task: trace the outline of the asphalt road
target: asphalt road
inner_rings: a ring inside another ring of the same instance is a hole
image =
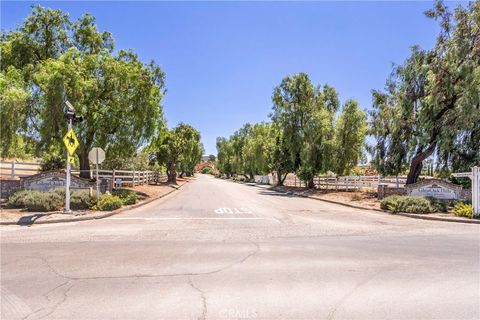
[[[237,184],[204,176],[200,176],[179,191],[145,206],[103,220],[27,227],[1,226],[1,319],[435,319],[480,319],[480,227],[475,225],[418,220],[350,208],[310,199],[288,196],[272,192],[266,188]]]

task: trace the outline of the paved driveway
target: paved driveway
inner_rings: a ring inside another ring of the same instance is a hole
[[[27,227],[7,226],[1,228],[1,319],[314,319],[480,319],[480,226],[419,220],[354,209],[304,198],[293,197],[271,192],[266,188],[237,184],[200,175],[180,191],[142,207],[103,220]]]

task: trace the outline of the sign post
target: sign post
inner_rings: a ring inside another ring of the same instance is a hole
[[[74,162],[74,158],[73,155],[75,151],[79,146],[79,142],[72,128],[73,122],[79,122],[83,121],[83,116],[76,116],[73,105],[67,100],[65,100],[66,107],[64,111],[64,116],[67,121],[67,132],[63,139],[63,141],[67,149],[66,174],[66,180],[65,187],[66,191],[65,200],[65,206],[64,213],[71,213],[70,204],[70,188],[71,166]]]
[[[454,173],[453,176],[458,178],[459,177],[467,177],[471,179],[472,181],[472,199],[473,213],[473,217],[475,217],[480,216],[480,167],[476,166],[472,168],[472,172],[470,172]]]
[[[63,139],[63,141],[67,149],[66,177],[66,183],[65,187],[66,191],[65,213],[71,213],[70,206],[70,185],[71,165],[74,161],[73,155],[79,144],[78,140],[72,128],[72,119],[68,119],[68,130],[66,134]]]
[[[105,159],[105,153],[103,149],[96,147],[90,150],[88,157],[90,161],[96,165],[96,181],[97,199],[97,203],[99,200],[99,183],[98,168],[98,164],[102,163]]]

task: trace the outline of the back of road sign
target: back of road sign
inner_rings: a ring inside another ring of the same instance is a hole
[[[88,155],[89,160],[93,163],[96,164],[101,164],[105,159],[105,153],[103,149],[96,147],[91,149]]]

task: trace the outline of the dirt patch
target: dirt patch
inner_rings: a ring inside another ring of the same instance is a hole
[[[377,194],[374,192],[351,192],[339,191],[339,192],[324,190],[316,190],[311,193],[311,197],[322,199],[340,202],[344,203],[348,203],[352,205],[363,207],[367,209],[380,209],[380,202],[377,198]]]

